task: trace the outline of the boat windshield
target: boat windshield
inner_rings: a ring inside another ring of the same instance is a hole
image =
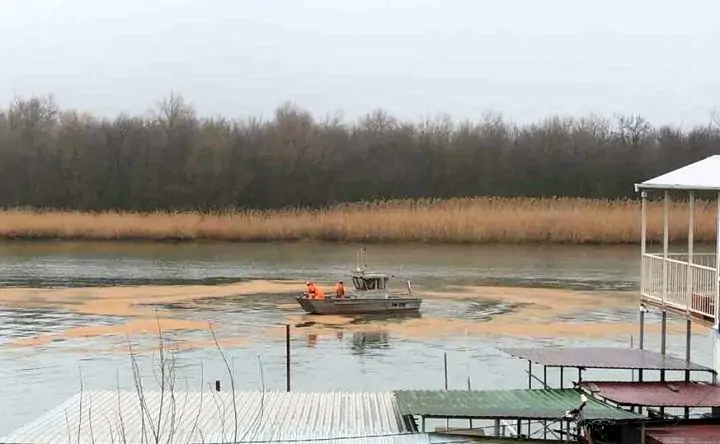
[[[383,290],[387,288],[388,277],[380,276],[371,276],[361,277],[355,276],[357,277],[353,277],[353,283],[356,289],[361,291],[370,290]]]

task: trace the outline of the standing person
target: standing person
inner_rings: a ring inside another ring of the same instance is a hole
[[[324,292],[321,287],[317,286],[316,288],[315,286],[315,299],[324,300],[325,298],[325,296]]]
[[[335,288],[336,297],[341,298],[343,298],[345,296],[345,292],[344,285],[343,281],[339,281],[336,285]]]
[[[317,288],[313,282],[306,282],[307,290],[307,298],[310,299],[315,299],[317,295]]]

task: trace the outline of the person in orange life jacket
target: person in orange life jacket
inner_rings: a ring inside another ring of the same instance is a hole
[[[336,297],[341,298],[343,298],[345,295],[345,291],[343,281],[340,281],[336,284],[335,289]]]
[[[310,299],[315,299],[317,294],[317,288],[313,282],[308,282],[306,283],[307,289],[307,298]]]
[[[315,287],[316,295],[315,294],[315,299],[317,299],[321,300],[325,299],[325,295],[324,292],[321,287],[317,286],[319,287]]]

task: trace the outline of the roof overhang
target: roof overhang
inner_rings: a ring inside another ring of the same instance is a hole
[[[706,191],[720,191],[720,155],[714,155],[706,158],[641,183],[635,184],[635,191],[652,189],[665,190]]]

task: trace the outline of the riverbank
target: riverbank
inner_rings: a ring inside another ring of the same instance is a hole
[[[244,242],[314,240],[318,241],[382,243],[537,243],[560,244],[636,244],[640,237],[640,202],[581,199],[468,198],[463,199],[377,202],[339,205],[318,211],[298,209],[263,211],[242,211],[207,214],[195,213],[153,213],[147,214],[112,212],[96,213],[26,210],[7,210],[0,212],[0,240],[35,240],[190,241],[211,240]],[[715,240],[716,208],[713,203],[698,202],[696,212],[696,242],[711,243]],[[672,203],[670,210],[670,242],[680,242],[687,239],[687,207],[680,203]],[[653,243],[662,240],[662,203],[650,203],[649,208],[648,234]]]

